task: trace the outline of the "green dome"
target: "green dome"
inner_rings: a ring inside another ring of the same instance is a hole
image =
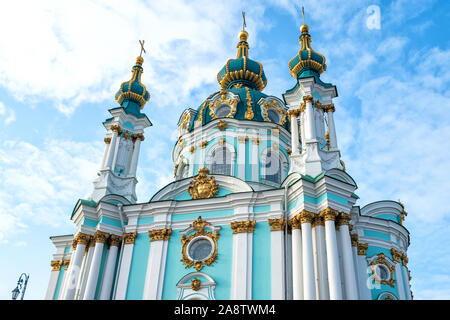
[[[247,42],[248,34],[246,31],[242,30],[239,35],[240,41],[237,46],[238,49],[236,59],[229,59],[226,64],[219,72],[217,76],[217,79],[223,91],[224,90],[230,88],[236,84],[240,83],[244,85],[255,89],[259,91],[263,90],[267,84],[267,79],[263,70],[263,66],[259,62],[252,60],[248,57],[248,52],[249,46]]]
[[[309,29],[307,25],[302,25],[301,30],[301,35],[299,39],[300,44],[301,48],[299,52],[289,63],[289,67],[291,75],[296,78],[301,78],[311,73],[311,71],[316,73],[319,75],[323,73],[326,69],[326,60],[324,56],[314,51],[311,47],[311,37],[308,33]]]
[[[145,103],[150,99],[150,95],[145,86],[141,81],[141,76],[143,72],[142,63],[143,65],[143,58],[139,56],[136,59],[136,63],[132,69],[132,78],[128,81],[124,82],[120,85],[120,89],[116,92],[115,98],[120,105],[126,109],[133,109],[133,111],[139,113],[139,110],[144,108]]]

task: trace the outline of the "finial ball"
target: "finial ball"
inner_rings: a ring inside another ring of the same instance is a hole
[[[300,29],[300,30],[302,34],[307,33],[309,32],[309,28],[308,25],[303,24]]]
[[[248,37],[248,33],[244,30],[243,30],[239,33],[239,37],[240,41],[247,41]]]

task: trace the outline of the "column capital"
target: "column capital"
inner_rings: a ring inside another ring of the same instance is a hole
[[[321,101],[316,101],[315,104],[316,109],[321,110],[319,109],[323,109],[323,107],[321,103],[319,102]]]
[[[308,223],[312,224],[312,222],[314,218],[315,214],[312,212],[306,210],[302,210],[296,217],[298,221],[300,221],[301,224]]]
[[[339,227],[343,225],[349,225],[350,222],[352,218],[352,216],[351,214],[347,214],[343,212],[340,212],[336,218],[336,227]]]
[[[357,251],[358,255],[364,255],[365,257],[366,253],[366,252],[368,248],[368,243],[358,243],[357,247]]]
[[[190,150],[190,152],[192,155],[195,151],[195,146],[191,146],[189,152]]]
[[[251,142],[255,145],[259,145],[260,143],[260,138],[251,138]]]
[[[104,244],[108,240],[109,234],[109,233],[98,230],[97,230],[94,235],[93,238],[95,242],[96,243],[100,243]]]
[[[116,125],[112,125],[110,128],[113,132],[117,132],[118,135],[120,135],[123,131],[121,127],[119,126],[121,125],[114,124]]]
[[[312,227],[320,226],[324,226],[325,224],[325,222],[323,216],[317,215],[318,214],[314,215],[314,218],[312,223]]]
[[[124,243],[127,244],[134,244],[137,236],[137,232],[130,232],[128,233],[124,233],[123,235]]]
[[[87,247],[92,237],[91,235],[80,232],[74,237],[74,238],[72,242],[72,246],[74,250],[75,250],[78,244],[82,244],[86,246]]]
[[[297,229],[301,230],[301,225],[300,221],[298,221],[296,217],[291,218],[288,222],[288,225],[292,230]]]
[[[227,122],[224,120],[220,120],[217,125],[218,129],[221,131],[225,130],[225,129],[227,126]]]
[[[358,245],[358,234],[350,234],[351,240],[351,242],[352,246],[357,247]]]
[[[233,231],[233,234],[242,233],[252,233],[254,232],[254,228],[256,225],[256,220],[249,220],[245,221],[239,221],[231,222],[230,226]]]
[[[405,253],[402,253],[401,256],[402,261],[402,265],[405,267],[407,267],[408,259]]]
[[[144,133],[138,133],[136,134],[132,134],[131,136],[133,144],[136,140],[144,141],[145,139],[144,135],[142,134]]]
[[[268,223],[271,228],[271,231],[280,231],[284,230],[284,228],[286,224],[286,219],[282,218],[276,218],[274,219],[268,219]]]
[[[238,142],[241,143],[246,143],[247,139],[248,141],[248,136],[238,136]]]
[[[121,246],[122,238],[123,237],[113,234],[111,234],[109,238],[109,246],[114,246],[119,247]]]
[[[335,112],[335,108],[333,103],[325,105],[322,105],[322,109],[326,112]]]
[[[148,232],[150,239],[151,242],[154,241],[169,240],[170,236],[171,236],[172,230],[171,228],[162,228],[164,229],[159,229],[149,230]]]
[[[300,113],[305,112],[306,104],[307,103],[303,102],[300,104],[300,110],[299,108],[300,112]]]
[[[288,111],[289,120],[290,119],[293,117],[296,118],[300,115],[300,109],[292,109]]]
[[[111,140],[111,137],[108,137],[104,138],[105,145],[106,144],[110,144]]]
[[[51,268],[52,266],[52,271],[60,271],[62,264],[63,266],[63,261],[61,260],[54,260],[50,262]]]
[[[304,102],[308,102],[313,103],[313,96],[310,94],[308,95],[303,96],[303,100]]]
[[[392,257],[394,261],[394,262],[399,263],[400,261],[400,257],[401,259],[403,254],[399,251],[393,248],[392,247],[390,251],[392,256]]]
[[[325,221],[335,221],[338,214],[338,211],[329,207],[327,207],[327,208],[319,212],[319,215],[323,217]]]

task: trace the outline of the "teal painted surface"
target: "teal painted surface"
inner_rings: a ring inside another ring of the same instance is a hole
[[[99,300],[99,297],[101,286],[103,275],[103,273],[106,261],[108,250],[107,245],[104,245],[101,259],[101,263],[100,266],[98,279],[95,294],[95,299]]]
[[[70,252],[71,248],[72,247],[65,247],[64,252],[64,254],[66,254]]]
[[[393,221],[397,223],[399,223],[399,220],[397,216],[393,214],[381,214],[383,215],[379,215],[375,216],[375,217],[380,219]]]
[[[308,195],[301,195],[296,199],[290,202],[288,206],[288,210],[290,210],[298,205],[299,202],[304,201],[316,205],[328,199],[342,204],[347,205],[348,203],[347,199],[330,193],[325,193],[316,198],[313,197]]]
[[[174,200],[191,200],[192,198],[190,194],[187,191],[175,197],[174,196]]]
[[[347,199],[336,195],[331,193],[327,193],[326,195],[328,199],[345,205],[348,205],[348,201]]]
[[[209,211],[204,212],[200,212],[185,214],[180,214],[172,215],[172,221],[184,221],[188,220],[189,221],[197,219],[199,215],[200,216],[204,219],[210,218],[219,217],[229,216],[234,214],[234,209],[225,209],[221,210]]]
[[[254,206],[253,208],[253,212],[256,213],[265,213],[270,211],[270,205],[264,205],[260,206]]]
[[[379,289],[374,286],[371,290],[372,300],[376,300],[381,293],[386,292],[392,293],[394,295],[398,298],[398,291],[397,293],[398,282],[396,278],[395,271],[394,269],[393,278],[393,279],[397,281],[394,283],[394,287],[392,287],[386,284],[379,284]],[[381,253],[382,253],[388,258],[392,261],[392,256],[390,250],[385,248],[374,246],[368,246],[368,248],[366,252],[366,257],[371,258]],[[366,229],[365,232],[367,231]]]
[[[97,226],[98,222],[98,221],[90,219],[84,218],[82,224],[83,225],[95,228]]]
[[[102,217],[100,220],[101,223],[111,226],[119,228],[122,228],[121,221],[117,219],[115,219],[108,217]]]
[[[55,289],[54,294],[52,299],[55,300],[59,299],[58,298],[59,293],[62,283],[65,271],[65,266],[63,265],[60,270],[59,273],[57,283]]]
[[[143,296],[144,285],[147,266],[149,252],[150,250],[150,241],[149,237],[147,233],[139,233],[135,240],[129,278],[127,291],[126,298],[128,300],[141,300]]]
[[[138,220],[137,224],[140,225],[146,224],[153,223],[154,219],[154,217],[141,217],[143,218],[138,218]]]
[[[364,236],[365,236],[382,240],[390,241],[390,235],[385,233],[371,230],[364,230]]]
[[[134,128],[133,124],[131,122],[127,121],[125,122],[121,125],[125,128],[133,130]]]
[[[252,254],[253,258],[252,267],[252,300],[267,300],[271,299],[271,242],[270,227],[267,222],[256,223],[253,236],[253,247]]]
[[[218,240],[218,254],[217,259],[212,265],[203,267],[200,272],[207,274],[216,282],[215,294],[215,298],[219,300],[230,300],[232,263],[232,231],[230,226],[222,226],[219,231],[220,237]],[[184,264],[180,261],[182,248],[180,230],[174,230],[169,240],[167,256],[167,261],[171,261],[171,263],[167,263],[164,277],[164,281],[162,297],[163,300],[176,300],[178,291],[176,285],[181,278],[190,273],[197,271],[192,267],[186,269]]]
[[[304,201],[304,199],[303,195],[298,196],[295,200],[291,201],[288,205],[288,211],[289,211],[296,207],[300,201]]]

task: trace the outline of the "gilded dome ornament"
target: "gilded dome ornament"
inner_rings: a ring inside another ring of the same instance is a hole
[[[207,177],[207,174],[209,174],[209,168],[204,167],[199,170],[199,174],[191,181],[189,186],[188,191],[192,198],[193,199],[200,199],[211,198],[217,195],[218,191],[218,186],[216,182],[214,177]]]

